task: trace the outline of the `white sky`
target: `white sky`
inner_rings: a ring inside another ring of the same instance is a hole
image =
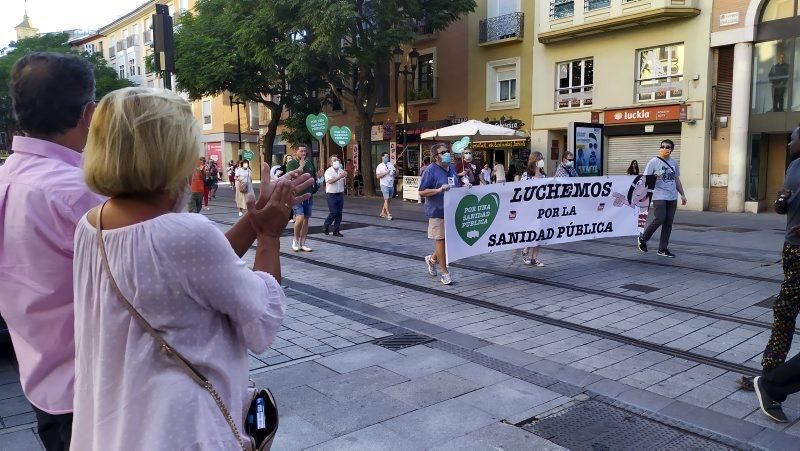
[[[96,29],[131,11],[145,2],[145,0],[28,0],[27,12],[32,24],[42,32],[49,32],[73,29]],[[22,21],[25,7],[24,0],[0,0],[0,48],[6,47],[10,41],[16,40],[14,27]]]

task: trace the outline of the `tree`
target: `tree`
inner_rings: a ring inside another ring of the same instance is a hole
[[[0,94],[0,128],[10,136],[17,130],[17,124],[13,114],[13,109],[9,89],[11,70],[16,61],[26,55],[35,52],[72,53],[83,57],[93,66],[96,82],[96,98],[101,98],[111,91],[133,85],[128,79],[119,79],[116,72],[110,67],[100,53],[91,54],[71,48],[68,43],[69,33],[49,33],[23,39],[10,43],[8,47],[0,51]]]
[[[360,167],[367,192],[374,192],[374,179],[370,132],[372,121],[380,93],[386,89],[391,53],[396,46],[414,41],[416,25],[423,22],[436,31],[442,30],[465,14],[475,10],[475,0],[342,0],[335,2],[327,0],[302,0],[302,18],[308,33],[312,38],[312,48],[320,57],[322,63],[317,66],[319,75],[342,103],[352,105],[358,114],[359,124],[357,128],[361,149]]]
[[[194,99],[228,92],[242,100],[260,103],[270,111],[270,120],[264,139],[264,161],[271,161],[271,152],[283,112],[301,99],[308,101],[307,93],[315,91],[322,83],[318,79],[309,77],[313,63],[308,45],[308,38],[295,21],[301,2],[294,0],[279,1],[269,0],[199,0],[194,11],[185,13],[180,19],[180,26],[175,35],[175,65],[178,88]]]

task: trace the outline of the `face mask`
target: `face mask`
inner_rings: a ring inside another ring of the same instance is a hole
[[[464,154],[464,159],[468,162],[472,161],[472,155],[470,154]]]
[[[383,159],[383,163],[389,163],[390,159],[388,156],[384,156]]]
[[[341,162],[337,161],[334,161],[332,165],[332,166],[335,170],[339,170],[341,167]]]
[[[574,165],[574,161],[569,161],[569,160],[564,163],[564,165],[567,167],[573,167]]]
[[[670,157],[671,153],[671,151],[666,149],[660,149],[659,153],[661,157],[662,158],[666,159]]]
[[[543,169],[545,165],[544,160],[538,160],[537,163],[537,167],[541,169],[542,167]]]
[[[450,164],[452,160],[452,156],[450,152],[449,152],[442,154],[441,159],[442,157],[442,163],[449,164]]]
[[[187,184],[183,189],[178,195],[171,209],[172,212],[177,213],[185,212],[187,207],[188,202],[191,196],[191,192],[190,185]]]
[[[244,164],[243,167],[244,169],[248,169],[249,167],[249,165],[248,164]]]

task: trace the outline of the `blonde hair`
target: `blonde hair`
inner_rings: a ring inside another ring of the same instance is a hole
[[[186,187],[199,154],[199,141],[197,125],[188,102],[172,91],[134,87],[121,89],[108,94],[100,102],[94,113],[84,154],[84,175],[87,185],[92,191],[110,197],[122,195],[153,195],[178,193]]]

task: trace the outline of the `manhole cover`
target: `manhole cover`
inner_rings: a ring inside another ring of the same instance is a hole
[[[632,450],[664,450],[669,449],[692,450],[729,450],[733,449],[716,442],[631,413],[596,400],[589,400],[522,427],[522,428],[571,450],[603,451]]]
[[[644,293],[651,293],[660,289],[660,288],[647,285],[635,284],[629,284],[619,287],[627,290],[638,291]]]
[[[398,350],[435,341],[433,339],[426,336],[415,334],[399,334],[377,339],[373,343],[391,350]]]

